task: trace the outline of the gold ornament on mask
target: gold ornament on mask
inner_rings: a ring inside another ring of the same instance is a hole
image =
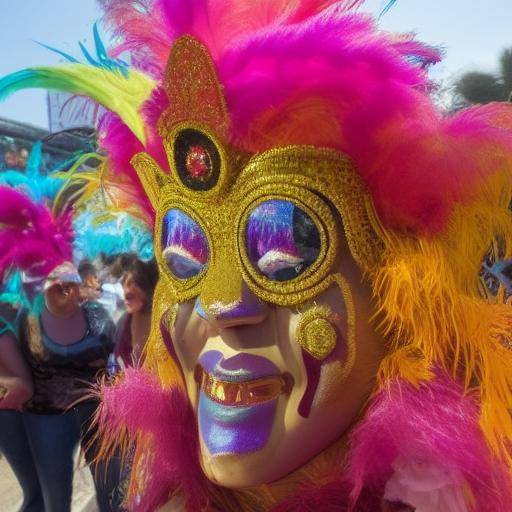
[[[300,318],[296,330],[296,339],[300,346],[308,353],[318,360],[324,360],[330,355],[336,346],[338,335],[338,331],[331,321],[332,312],[328,306],[315,306],[305,312]]]
[[[189,36],[183,36],[174,42],[167,66],[163,83],[166,92],[170,102],[170,106],[161,117],[158,125],[160,134],[165,141],[169,135],[169,128],[183,122],[198,124],[211,127],[221,139],[226,139],[229,131],[229,117],[224,96],[211,58],[201,43]]]

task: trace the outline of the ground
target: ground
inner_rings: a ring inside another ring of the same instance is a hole
[[[75,471],[73,496],[72,503],[72,512],[97,512],[98,508],[96,503],[94,489],[91,474],[87,466],[77,463],[77,467]],[[10,467],[4,457],[0,455],[0,510],[3,512],[18,512],[22,497],[21,489]]]

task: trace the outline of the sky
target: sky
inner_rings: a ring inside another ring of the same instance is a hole
[[[512,2],[507,0],[399,0],[394,7],[380,19],[380,25],[387,30],[406,32],[415,31],[421,40],[444,48],[445,60],[431,71],[434,79],[451,80],[461,72],[475,69],[492,72],[496,71],[500,50],[512,45],[512,30],[511,26]],[[59,62],[59,57],[36,43],[38,41],[79,56],[78,40],[92,45],[92,24],[102,16],[95,0],[0,0],[0,76],[31,66],[40,65],[51,65]],[[42,90],[21,91],[0,105],[0,117],[11,119],[46,128],[48,124],[45,94]],[[384,2],[380,0],[367,0],[365,9],[374,13],[379,13]]]

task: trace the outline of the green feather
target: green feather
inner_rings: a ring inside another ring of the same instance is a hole
[[[113,70],[77,63],[72,63],[57,67],[44,67],[30,68],[13,73],[0,79],[0,101],[19,90],[31,88],[38,88],[58,90],[88,97],[118,115],[140,141],[145,145],[145,132],[143,119],[140,113],[140,108],[149,97],[156,84],[149,76],[131,69],[126,75],[117,70]]]

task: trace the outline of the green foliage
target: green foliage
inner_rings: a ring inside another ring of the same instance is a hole
[[[507,101],[512,91],[512,48],[504,49],[500,56],[500,68],[498,73],[494,74],[475,71],[465,73],[455,82],[455,92],[466,102],[470,104],[483,104],[495,101]]]

